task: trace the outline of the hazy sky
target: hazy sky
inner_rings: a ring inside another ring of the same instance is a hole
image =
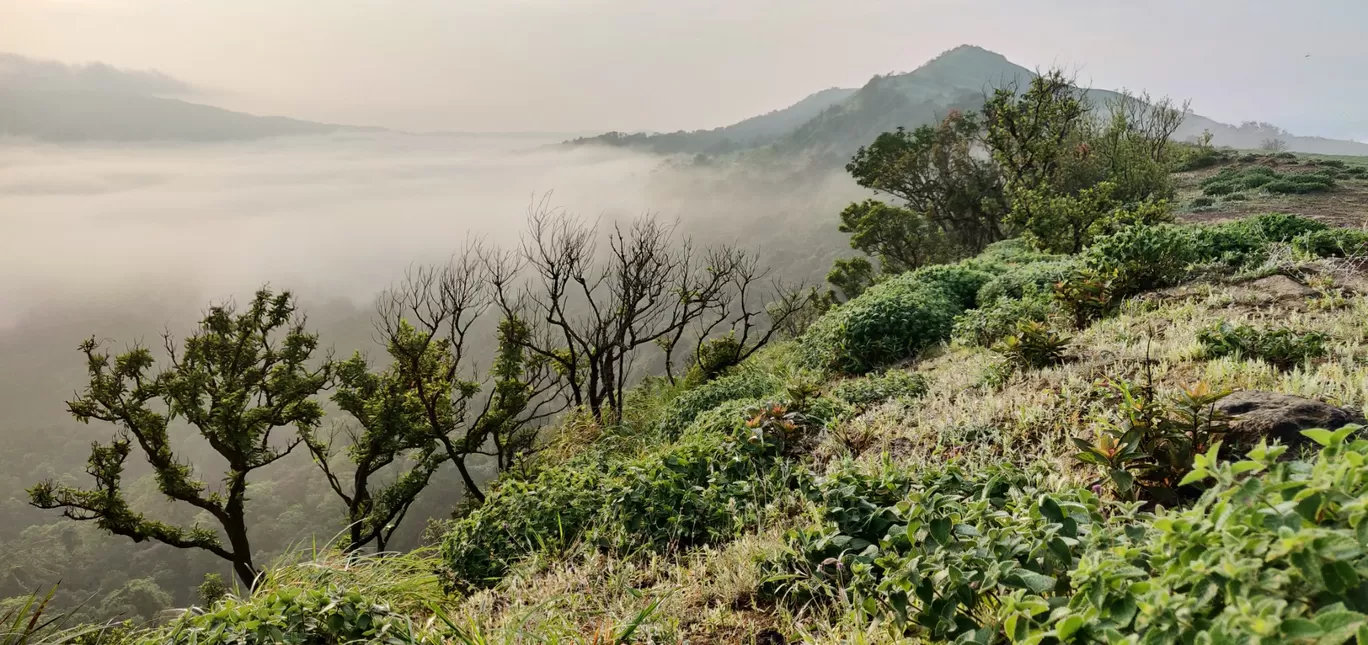
[[[122,67],[161,70],[207,89],[201,100],[231,108],[320,120],[411,129],[585,131],[713,127],[780,107],[827,86],[859,86],[873,74],[907,70],[962,42],[982,45],[1028,67],[1058,63],[1077,68],[1098,87],[1128,86],[1193,99],[1197,112],[1226,121],[1271,120],[1299,132],[1368,138],[1368,3],[1361,0],[1161,0],[889,0],[46,0],[0,0],[0,50],[69,62],[100,61]]]

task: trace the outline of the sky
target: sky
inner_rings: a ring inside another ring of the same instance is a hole
[[[322,121],[417,130],[581,132],[694,129],[722,125],[788,105],[821,88],[859,86],[875,74],[906,71],[959,44],[977,44],[1027,67],[1065,65],[1097,87],[1143,89],[1192,101],[1196,112],[1227,122],[1269,120],[1295,132],[1368,140],[1368,3],[1361,0],[1153,0],[483,0],[0,0],[0,51],[70,63],[102,62],[122,68],[158,70],[197,86],[195,100],[233,109]]]

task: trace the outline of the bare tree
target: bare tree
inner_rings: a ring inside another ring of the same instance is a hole
[[[792,328],[797,319],[812,309],[820,299],[814,287],[798,284],[787,284],[777,280],[767,280],[770,268],[760,265],[758,254],[723,246],[713,257],[718,258],[710,265],[728,276],[723,289],[719,290],[713,306],[704,311],[696,322],[693,364],[709,378],[721,370],[741,363],[767,344],[779,333]],[[768,289],[761,288],[767,283]]]
[[[1190,113],[1190,99],[1178,104],[1168,97],[1154,99],[1147,92],[1136,95],[1124,90],[1107,102],[1107,112],[1116,126],[1112,130],[1143,150],[1152,161],[1162,162],[1173,135]]]

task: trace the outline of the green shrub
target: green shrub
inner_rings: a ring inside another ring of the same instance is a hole
[[[727,540],[756,525],[759,511],[787,487],[787,482],[767,475],[775,453],[773,447],[790,439],[782,436],[748,436],[752,444],[729,435],[695,433],[656,456],[631,462],[620,469],[621,487],[613,491],[610,506],[604,513],[610,513],[611,521],[602,533],[619,547],[636,548],[645,545],[655,549],[684,548]]]
[[[1324,446],[1312,464],[1279,461],[1285,447],[1256,447],[1243,462],[1219,463],[1215,449],[1200,458],[1191,478],[1210,487],[1193,507],[1118,522],[1085,536],[1086,549],[1069,575],[1069,599],[1066,605],[1048,594],[1020,591],[1004,602],[999,617],[1008,636],[1017,642],[1244,643],[1341,643],[1368,638],[1368,597],[1363,593],[1368,556],[1364,546],[1368,531],[1361,501],[1368,496],[1368,442],[1350,439],[1358,429],[1352,426],[1335,431],[1309,430],[1302,433]]]
[[[703,341],[688,358],[687,363],[689,367],[685,382],[693,384],[703,383],[720,375],[737,364],[742,352],[741,346],[734,333],[729,332],[725,335]]]
[[[1194,241],[1198,262],[1220,262],[1234,266],[1244,266],[1260,263],[1266,256],[1269,242],[1264,234],[1245,220],[1211,225],[1194,226]]]
[[[1080,450],[1074,459],[1098,467],[1101,476],[1091,484],[1095,488],[1110,482],[1119,498],[1167,504],[1179,503],[1194,496],[1194,490],[1183,481],[1193,469],[1196,457],[1224,439],[1229,428],[1229,417],[1215,407],[1230,391],[1213,391],[1204,382],[1183,390],[1170,401],[1162,401],[1156,397],[1152,386],[1135,384],[1123,379],[1111,379],[1106,383],[1104,397],[1112,412],[1099,417],[1093,438],[1088,439],[1074,438],[1073,442]]]
[[[1327,352],[1326,344],[1329,338],[1324,333],[1315,331],[1299,332],[1283,327],[1261,330],[1248,325],[1233,326],[1227,322],[1222,322],[1199,331],[1198,339],[1209,357],[1235,356],[1262,360],[1281,369],[1288,369],[1304,363],[1308,360],[1324,356]]]
[[[1318,161],[1319,165],[1340,169],[1345,169],[1348,165],[1342,160],[1329,159],[1325,160]]]
[[[958,342],[972,346],[990,346],[1012,332],[1020,322],[1045,322],[1060,311],[1049,294],[1049,290],[1032,288],[1019,298],[999,297],[990,303],[979,308],[966,311],[955,319],[952,335]]]
[[[1225,195],[1233,193],[1239,190],[1241,187],[1233,182],[1215,182],[1204,185],[1202,191],[1204,195],[1211,197]]]
[[[450,585],[457,589],[486,588],[501,578],[511,565],[528,554],[539,550],[564,548],[576,542],[590,523],[600,518],[613,492],[623,485],[617,478],[592,467],[544,469],[534,480],[504,479],[483,503],[468,516],[452,522],[442,541],[441,554],[451,576]]]
[[[1030,292],[1048,291],[1052,286],[1070,275],[1078,263],[1071,257],[1047,256],[1053,259],[1014,266],[986,282],[977,294],[976,301],[979,307],[994,305],[1000,298],[1021,298]]]
[[[808,367],[850,374],[860,374],[913,357],[921,351],[948,338],[955,317],[967,307],[963,303],[973,297],[969,289],[977,280],[961,282],[957,297],[948,294],[946,289],[926,284],[914,273],[898,276],[872,287],[860,296],[830,311],[813,324],[799,341],[799,358]]]
[[[1335,180],[1330,176],[1318,173],[1310,173],[1306,174],[1284,175],[1281,178],[1270,182],[1263,186],[1264,190],[1270,193],[1281,194],[1303,194],[1327,191],[1335,187]]]
[[[1295,238],[1306,233],[1324,230],[1329,227],[1319,221],[1297,215],[1281,213],[1267,213],[1248,218],[1243,223],[1262,233],[1267,240],[1277,242],[1290,242]]]
[[[657,428],[663,437],[672,439],[677,437],[703,413],[714,408],[727,401],[758,398],[776,392],[781,384],[777,378],[766,373],[750,370],[744,370],[738,373],[711,380],[681,394],[669,404],[661,415]]]
[[[926,266],[909,274],[909,279],[943,291],[962,308],[974,307],[980,289],[994,278],[994,274],[981,268],[985,264],[974,260],[968,260],[960,263]]]
[[[1056,285],[1054,299],[1067,314],[1071,317],[1076,328],[1083,329],[1090,323],[1107,314],[1115,305],[1119,296],[1116,286],[1117,269],[1113,269],[1107,272],[1092,270],[1080,270]]]
[[[1200,196],[1191,200],[1189,205],[1194,208],[1212,207],[1217,201],[1211,197],[1204,196]]]
[[[1188,266],[1199,258],[1195,237],[1191,228],[1175,225],[1165,224],[1156,226],[1131,226],[1101,239],[1083,255],[1086,266],[1097,274],[1111,276],[1115,295],[1123,296],[1176,283],[1186,275]]]
[[[368,598],[356,591],[331,587],[324,589],[305,589],[286,587],[243,600],[229,599],[219,608],[204,614],[192,614],[168,627],[155,639],[146,642],[205,645],[264,645],[282,643],[296,643],[304,645],[339,643],[430,643],[435,645],[444,641],[439,636],[402,614],[392,611],[383,599]]]
[[[830,390],[832,396],[853,406],[858,411],[890,399],[904,397],[919,397],[926,393],[928,386],[926,379],[920,374],[903,370],[890,370],[882,374],[843,380]]]
[[[813,498],[825,509],[824,524],[788,532],[787,549],[763,562],[762,595],[796,607],[814,603],[831,603],[843,597],[851,608],[869,619],[888,621],[919,642],[992,642],[1000,629],[996,616],[1001,603],[1016,594],[1029,593],[1050,597],[1067,588],[1067,573],[1079,556],[1079,545],[1102,519],[1097,498],[1086,490],[1047,495],[1030,479],[1009,468],[989,467],[970,474],[954,466],[913,475],[886,465],[880,471],[868,474],[841,467],[816,482]]]
[[[1322,230],[1304,233],[1293,240],[1293,247],[1303,252],[1322,257],[1355,257],[1368,255],[1368,230],[1344,228],[1330,228]]]
[[[775,496],[790,486],[788,469],[776,466],[789,437],[774,437],[759,433],[745,422],[758,408],[755,401],[732,400],[701,414],[678,442],[626,462],[571,464],[543,471],[533,480],[504,479],[474,512],[450,524],[440,547],[452,589],[467,590],[492,586],[516,562],[534,552],[561,550],[583,540],[615,548],[665,550],[694,546],[727,539],[756,522],[757,515]]]
[[[994,243],[988,246],[978,255],[974,259],[982,263],[1001,265],[1021,265],[1061,259],[1068,256],[1062,256],[1039,250],[1026,239],[1019,237],[1015,237]]]
[[[1064,353],[1071,340],[1068,336],[1059,333],[1042,322],[1024,321],[1018,323],[1013,333],[1006,336],[994,349],[1004,357],[1007,363],[1018,369],[1037,369],[1057,364],[1063,361]]]

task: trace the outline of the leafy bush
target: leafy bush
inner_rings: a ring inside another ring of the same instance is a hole
[[[1328,337],[1324,333],[1313,331],[1300,333],[1284,327],[1260,330],[1248,325],[1234,326],[1227,322],[1222,322],[1199,331],[1198,339],[1207,353],[1211,357],[1234,356],[1262,360],[1281,369],[1286,370],[1326,354]]]
[[[1117,294],[1123,296],[1176,283],[1186,275],[1188,266],[1198,258],[1197,248],[1192,229],[1182,226],[1165,224],[1156,226],[1132,226],[1100,239],[1084,255],[1084,263],[1095,272],[1103,275],[1114,274],[1112,281]]]
[[[787,549],[763,563],[762,594],[796,606],[813,602],[832,602],[844,596],[854,610],[872,619],[889,620],[907,634],[929,642],[990,642],[999,630],[997,614],[1002,601],[1020,592],[1049,597],[1066,588],[1067,573],[1079,556],[1078,545],[1102,520],[1096,496],[1083,490],[1047,495],[1030,479],[1009,468],[988,468],[969,474],[954,465],[914,477],[886,465],[870,475],[843,467],[816,482],[813,498],[825,508],[825,524],[788,532]]]
[[[1289,242],[1295,238],[1306,233],[1325,230],[1328,226],[1316,220],[1297,215],[1281,213],[1269,213],[1257,215],[1244,220],[1244,224],[1262,233],[1268,241]]]
[[[442,541],[441,555],[452,576],[449,584],[460,589],[488,587],[502,577],[510,565],[530,553],[540,550],[566,547],[578,540],[585,528],[600,517],[613,491],[623,486],[617,478],[591,467],[577,468],[570,467],[544,470],[534,480],[505,479],[475,511],[451,524]]]
[[[1086,537],[1090,544],[1069,576],[1070,598],[1067,604],[1052,604],[1050,595],[1019,591],[1004,603],[1003,630],[1016,642],[1254,643],[1337,643],[1368,638],[1368,604],[1363,593],[1368,556],[1364,546],[1368,527],[1361,501],[1368,496],[1368,442],[1350,439],[1358,429],[1351,426],[1336,431],[1308,430],[1303,433],[1324,447],[1312,464],[1278,461],[1285,447],[1256,447],[1243,462],[1219,463],[1215,448],[1199,458],[1190,479],[1211,486],[1191,508],[1161,513],[1146,523],[1115,523]]]
[[[1203,185],[1203,194],[1210,197],[1225,195],[1237,192],[1241,187],[1232,182],[1215,182]]]
[[[285,587],[244,600],[228,599],[221,608],[199,615],[192,614],[167,628],[164,634],[150,642],[205,645],[246,645],[288,643],[315,645],[358,642],[406,644],[443,642],[438,636],[413,623],[408,616],[394,612],[382,600],[364,597],[361,593],[333,587],[322,589],[304,589]]]
[[[703,383],[718,376],[736,365],[743,349],[732,331],[725,335],[702,342],[687,360],[689,367],[686,381],[693,384]]]
[[[1056,285],[1054,295],[1055,300],[1071,317],[1076,328],[1083,329],[1090,323],[1107,314],[1115,305],[1118,295],[1116,284],[1117,269],[1105,273],[1095,270],[1080,270]]]
[[[927,266],[910,273],[909,279],[942,290],[961,308],[974,307],[979,291],[994,278],[994,274],[979,268],[981,264],[972,259],[961,263]]]
[[[1281,194],[1303,194],[1328,191],[1336,185],[1334,179],[1326,175],[1318,174],[1298,174],[1294,175],[1286,175],[1263,186],[1264,190],[1270,193]]]
[[[1004,356],[1008,363],[1018,369],[1038,369],[1060,363],[1071,340],[1068,336],[1059,333],[1042,322],[1024,321],[1018,323],[1013,333],[1005,337],[994,349]]]
[[[1227,195],[1248,189],[1261,189],[1269,193],[1282,194],[1298,194],[1328,190],[1336,186],[1333,174],[1336,170],[1321,171],[1313,173],[1280,173],[1267,166],[1255,165],[1239,169],[1231,167],[1201,182],[1204,195],[1211,196]]]
[[[1121,499],[1176,503],[1191,495],[1191,488],[1183,488],[1198,456],[1220,441],[1228,430],[1228,418],[1215,407],[1230,391],[1213,391],[1203,383],[1181,391],[1173,401],[1166,403],[1157,399],[1150,385],[1139,386],[1120,379],[1108,382],[1115,414],[1100,419],[1093,440],[1074,438],[1073,442],[1081,451],[1074,456],[1078,461],[1098,466],[1102,475],[1092,486],[1110,482]]]
[[[1009,334],[1022,322],[1044,322],[1060,311],[1045,289],[1032,289],[1019,298],[1000,297],[977,309],[968,310],[956,318],[952,334],[957,341],[970,346],[990,346]]]
[[[810,367],[851,374],[860,374],[910,358],[930,346],[948,338],[955,316],[966,308],[965,301],[972,299],[976,289],[969,290],[976,283],[980,288],[985,280],[946,281],[956,283],[958,294],[950,295],[950,289],[925,284],[915,272],[896,277],[872,287],[860,296],[830,311],[812,325],[799,341],[799,352],[802,362]]]
[[[1204,225],[1193,227],[1194,241],[1198,262],[1222,262],[1236,266],[1259,263],[1265,257],[1269,241],[1264,233],[1246,219],[1237,221],[1211,225]]]
[[[1302,234],[1293,240],[1293,247],[1301,251],[1322,257],[1352,257],[1368,255],[1368,229],[1330,228]]]
[[[756,521],[757,514],[777,493],[789,487],[787,469],[774,467],[790,438],[759,434],[742,422],[756,409],[754,401],[729,401],[701,415],[679,442],[626,462],[573,464],[543,471],[530,481],[505,479],[473,513],[450,524],[440,550],[449,571],[449,584],[456,589],[487,588],[503,576],[512,564],[533,552],[562,549],[583,540],[620,548],[664,550],[704,544],[732,537]]]
[[[890,370],[881,374],[843,380],[831,389],[831,395],[854,406],[857,410],[867,408],[873,405],[893,398],[922,396],[926,393],[928,386],[926,379],[920,374],[903,370]]]
[[[678,437],[699,415],[727,401],[763,397],[778,390],[780,383],[778,379],[764,372],[745,370],[738,373],[711,380],[681,394],[670,403],[661,415],[658,426],[661,435],[668,438]]]
[[[1190,206],[1194,208],[1212,207],[1216,202],[1212,197],[1202,196],[1191,199]]]
[[[1010,267],[984,284],[977,294],[976,303],[981,307],[994,305],[1001,297],[1023,298],[1028,292],[1046,290],[1069,275],[1077,264],[1073,257],[1044,256],[1048,259]]]

